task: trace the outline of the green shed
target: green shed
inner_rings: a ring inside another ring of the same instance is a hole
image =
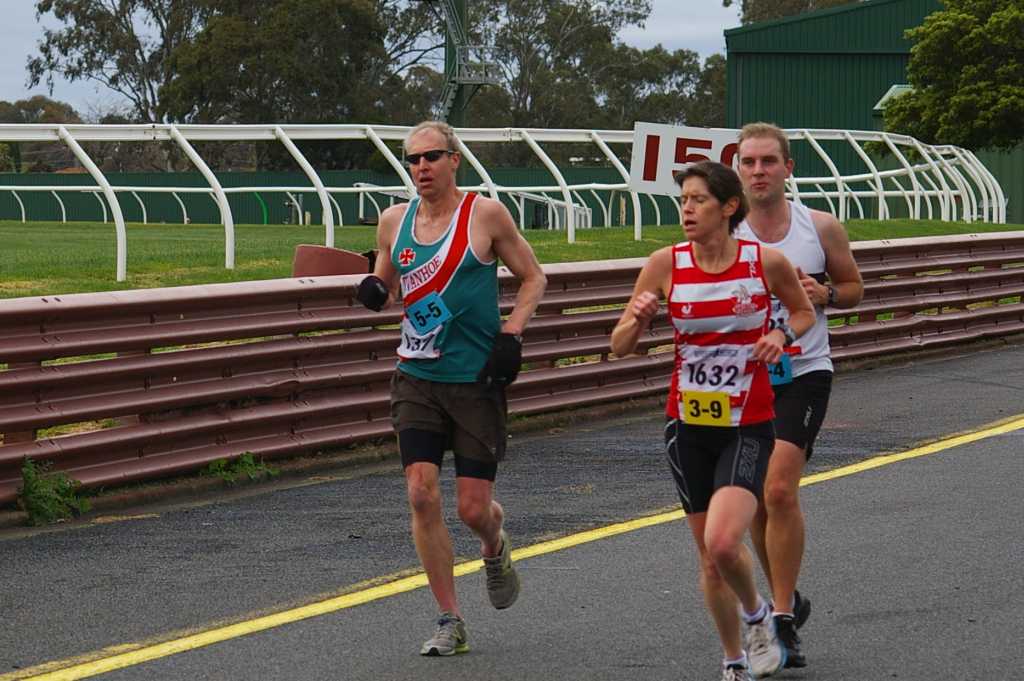
[[[877,104],[896,86],[905,84],[911,44],[904,36],[906,30],[920,25],[926,16],[943,8],[939,0],[866,0],[848,5],[740,27],[725,31],[727,51],[727,126],[737,128],[752,121],[770,121],[784,128],[827,128],[851,130],[876,130],[881,125]],[[1008,198],[1007,218],[1010,223],[1024,223],[1024,147],[1008,154],[978,153],[979,158],[996,176]],[[865,166],[845,144],[834,143],[831,147],[824,145],[842,171],[861,171]],[[808,150],[794,149],[799,174],[824,175],[827,171],[820,159]]]

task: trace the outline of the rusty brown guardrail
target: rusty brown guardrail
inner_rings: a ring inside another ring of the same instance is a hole
[[[0,428],[0,505],[15,500],[24,457],[48,461],[89,489],[195,471],[213,461],[248,452],[271,459],[392,436],[388,415],[388,383],[395,361],[400,312],[370,313],[354,301],[355,286],[363,275],[352,275],[4,300],[0,306]],[[995,234],[857,243],[853,249],[866,281],[865,301],[855,310],[829,311],[834,357],[840,361],[1024,332],[1024,231]],[[641,356],[609,358],[608,338],[644,259],[546,265],[550,287],[526,333],[523,373],[510,391],[510,412],[524,415],[666,393],[671,366],[672,329],[661,315],[641,342]],[[508,312],[515,293],[515,280],[502,276],[502,308]]]

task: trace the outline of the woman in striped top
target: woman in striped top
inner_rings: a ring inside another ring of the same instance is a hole
[[[779,362],[787,347],[814,323],[813,310],[793,267],[778,251],[734,238],[733,233],[747,211],[739,177],[732,169],[717,163],[702,161],[675,175],[681,189],[683,228],[688,241],[655,251],[642,269],[629,302],[612,334],[611,349],[620,356],[635,352],[640,337],[659,314],[659,299],[667,298],[669,318],[675,329],[675,365],[667,404],[666,447],[675,483],[701,557],[701,586],[724,649],[722,679],[737,680],[770,675],[784,666],[786,650],[778,642],[767,604],[757,591],[753,576],[751,554],[742,541],[755,514],[774,441],[772,395],[767,366]],[[789,324],[771,328],[770,296],[778,297],[790,312]],[[747,624],[746,641],[741,642],[740,613]]]

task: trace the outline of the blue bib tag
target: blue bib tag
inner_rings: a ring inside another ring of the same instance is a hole
[[[445,305],[440,295],[436,292],[432,292],[415,303],[407,307],[405,311],[406,317],[418,334],[425,335],[453,316]]]
[[[793,380],[791,355],[783,354],[778,362],[773,364],[768,365],[770,380],[771,385],[782,385],[791,383]]]

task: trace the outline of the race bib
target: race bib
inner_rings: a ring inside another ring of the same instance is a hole
[[[680,390],[684,392],[700,392],[719,391],[733,396],[739,395],[742,390],[744,374],[749,356],[750,347],[713,346],[708,348],[686,345],[683,351],[683,360],[680,372]]]
[[[440,352],[435,346],[438,337],[443,328],[443,324],[438,324],[425,334],[419,334],[408,317],[403,317],[401,327],[401,343],[396,353],[403,359],[436,359],[440,356]]]
[[[685,423],[692,425],[727,427],[732,425],[730,401],[729,395],[723,392],[684,392],[681,396],[680,408]]]
[[[750,351],[750,347],[715,346],[706,348],[686,345],[683,350],[683,360],[680,370],[679,384],[680,398],[680,412],[685,424],[726,427],[732,425],[730,397],[739,395],[742,391],[746,366]]]
[[[793,382],[792,363],[790,355],[784,353],[778,362],[768,365],[769,376],[771,385],[784,385]]]
[[[422,336],[427,334],[452,317],[450,312],[437,292],[432,292],[406,308],[405,314],[416,333]]]

